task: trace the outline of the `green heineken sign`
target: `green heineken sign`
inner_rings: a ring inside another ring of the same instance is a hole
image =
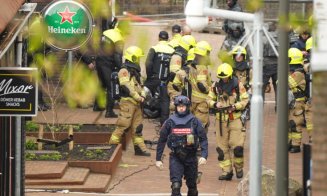
[[[43,16],[47,35],[46,37],[47,43],[56,48],[64,50],[73,50],[78,48],[82,45],[87,42],[90,37],[92,33],[92,25],[93,20],[90,12],[85,6],[80,3],[70,0],[62,0],[60,1],[56,1],[48,6]]]

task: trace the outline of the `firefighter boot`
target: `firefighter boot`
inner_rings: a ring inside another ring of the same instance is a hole
[[[105,114],[105,118],[116,118],[119,116],[116,114],[115,113],[113,110],[113,107],[107,107],[106,113]]]
[[[188,189],[188,191],[187,196],[198,196],[198,192],[197,188],[192,188]]]
[[[300,146],[291,146],[290,151],[290,153],[297,153],[301,152]]]
[[[229,172],[227,173],[223,174],[217,178],[219,179],[217,180],[224,180],[228,181],[232,180],[233,174],[233,172]]]
[[[106,109],[104,108],[99,107],[98,103],[96,102],[98,101],[95,101],[93,107],[93,111],[103,111]]]
[[[151,156],[151,154],[149,152],[145,151],[142,150],[139,146],[135,145],[134,144],[134,149],[136,157],[137,156]]]
[[[235,169],[236,171],[236,177],[239,179],[243,177],[243,169]]]

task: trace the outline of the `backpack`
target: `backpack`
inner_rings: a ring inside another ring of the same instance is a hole
[[[159,53],[158,56],[160,59],[160,64],[159,75],[159,79],[162,81],[166,81],[168,79],[169,73],[169,69],[171,57],[172,56],[171,54],[163,53]]]
[[[115,100],[119,100],[121,96],[120,83],[119,84],[118,72],[112,72],[111,77],[111,94],[113,99]]]

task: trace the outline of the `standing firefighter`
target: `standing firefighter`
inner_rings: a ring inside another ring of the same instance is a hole
[[[248,90],[249,90],[251,85],[249,84],[251,83],[250,68],[249,62],[247,60],[247,52],[245,48],[241,46],[237,46],[233,48],[232,53],[232,57],[234,62],[233,73],[239,80],[243,84],[247,91]]]
[[[251,86],[251,72],[249,63],[247,60],[247,52],[245,48],[241,46],[237,46],[233,48],[232,53],[232,58],[234,62],[233,73],[244,86],[249,93],[250,98],[251,96],[250,90]],[[245,129],[246,123],[246,119],[247,121],[250,117],[250,101],[249,101],[241,116],[242,123]]]
[[[144,56],[143,52],[140,48],[135,46],[131,46],[126,50],[124,54],[125,62],[122,67],[122,68],[118,73],[118,77],[121,91],[120,108],[120,113],[118,119],[116,123],[117,126],[110,139],[109,144],[117,144],[121,142],[121,138],[125,131],[131,127],[133,144],[134,144],[135,155],[142,156],[150,156],[150,153],[146,151],[146,148],[142,134],[143,125],[142,122],[142,116],[141,103],[145,100],[142,96],[141,78],[140,71],[141,71],[139,63],[140,63],[140,57]]]
[[[182,29],[181,31],[181,26],[180,26],[176,24],[172,26],[172,38],[169,42],[169,45],[174,48],[176,48],[177,47],[180,40],[182,36],[181,33]]]
[[[216,109],[216,117],[219,122],[219,127],[216,133],[216,139],[217,145],[216,150],[218,154],[218,161],[223,173],[218,179],[221,180],[231,180],[233,176],[233,172],[232,165],[235,169],[237,178],[243,178],[243,164],[244,160],[243,156],[245,137],[246,134],[240,118],[242,111],[248,103],[248,94],[242,83],[234,76],[232,67],[226,63],[222,63],[217,70],[217,76],[220,80],[213,84],[208,97],[208,103],[210,107]]]
[[[196,45],[196,41],[194,37],[190,35],[185,35],[180,39],[179,44],[175,49],[175,51],[171,59],[169,70],[170,72],[169,77],[169,81],[167,86],[168,94],[170,98],[171,103],[170,106],[170,111],[173,111],[174,109],[172,102],[176,96],[180,95],[181,93],[177,91],[173,88],[173,82],[177,72],[182,69],[182,66],[185,65],[187,59],[188,53],[188,51]]]
[[[209,43],[205,41],[199,41],[194,49],[194,54],[195,56],[193,61],[187,65],[186,65],[184,69],[177,72],[176,76],[173,83],[175,90],[179,90],[180,87],[184,88],[183,94],[191,98],[192,104],[191,111],[201,122],[207,131],[209,124],[209,107],[206,101],[208,94],[210,88],[212,83],[211,80],[211,76],[208,70],[208,66],[210,63],[210,53],[212,49]]]
[[[312,74],[310,64],[311,55],[312,45],[313,38],[311,36],[306,42],[306,49],[307,53],[306,60],[307,58],[307,63],[305,66],[306,76],[305,74],[306,82],[306,90],[305,90],[308,100],[306,104],[305,110],[305,114],[306,128],[309,135],[309,142],[311,142],[312,136],[313,125],[312,120]]]
[[[305,121],[304,116],[306,99],[305,92],[306,81],[305,80],[305,72],[303,66],[303,54],[299,49],[295,48],[290,48],[288,52],[288,56],[290,60],[289,65],[290,65],[290,69],[288,81],[289,87],[293,94],[295,99],[295,106],[290,109],[289,118],[289,139],[290,145],[289,149],[290,153],[297,153],[301,151],[300,146],[301,144],[303,127],[305,126]]]
[[[160,122],[162,126],[165,120],[169,117],[169,103],[170,105],[169,97],[167,91],[167,86],[169,73],[169,69],[171,57],[174,51],[174,49],[170,46],[169,46],[167,41],[169,37],[167,31],[161,31],[159,34],[159,43],[151,48],[150,49],[146,61],[146,67],[147,79],[144,85],[149,88],[153,97],[159,87],[160,111],[161,117]]]
[[[187,196],[197,196],[198,194],[197,185],[198,165],[206,164],[206,160],[208,155],[208,143],[206,134],[200,121],[190,113],[190,108],[191,102],[186,96],[177,96],[174,100],[175,110],[175,114],[171,115],[169,119],[164,124],[160,132],[160,137],[158,141],[156,159],[156,165],[159,169],[163,168],[162,156],[166,143],[171,152],[169,158],[170,180],[171,182],[172,196],[182,196],[180,191],[182,184],[182,178],[185,177],[188,190]],[[201,147],[201,156],[198,161],[196,153],[199,146]]]

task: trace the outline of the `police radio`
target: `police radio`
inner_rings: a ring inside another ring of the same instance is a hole
[[[170,62],[171,56],[170,54],[161,53],[158,55],[160,59],[159,77],[160,80],[165,81],[168,79],[169,69]]]
[[[112,72],[111,77],[111,94],[113,99],[115,100],[119,100],[121,96],[119,95],[121,95],[120,92],[120,87],[118,75],[118,72]]]

